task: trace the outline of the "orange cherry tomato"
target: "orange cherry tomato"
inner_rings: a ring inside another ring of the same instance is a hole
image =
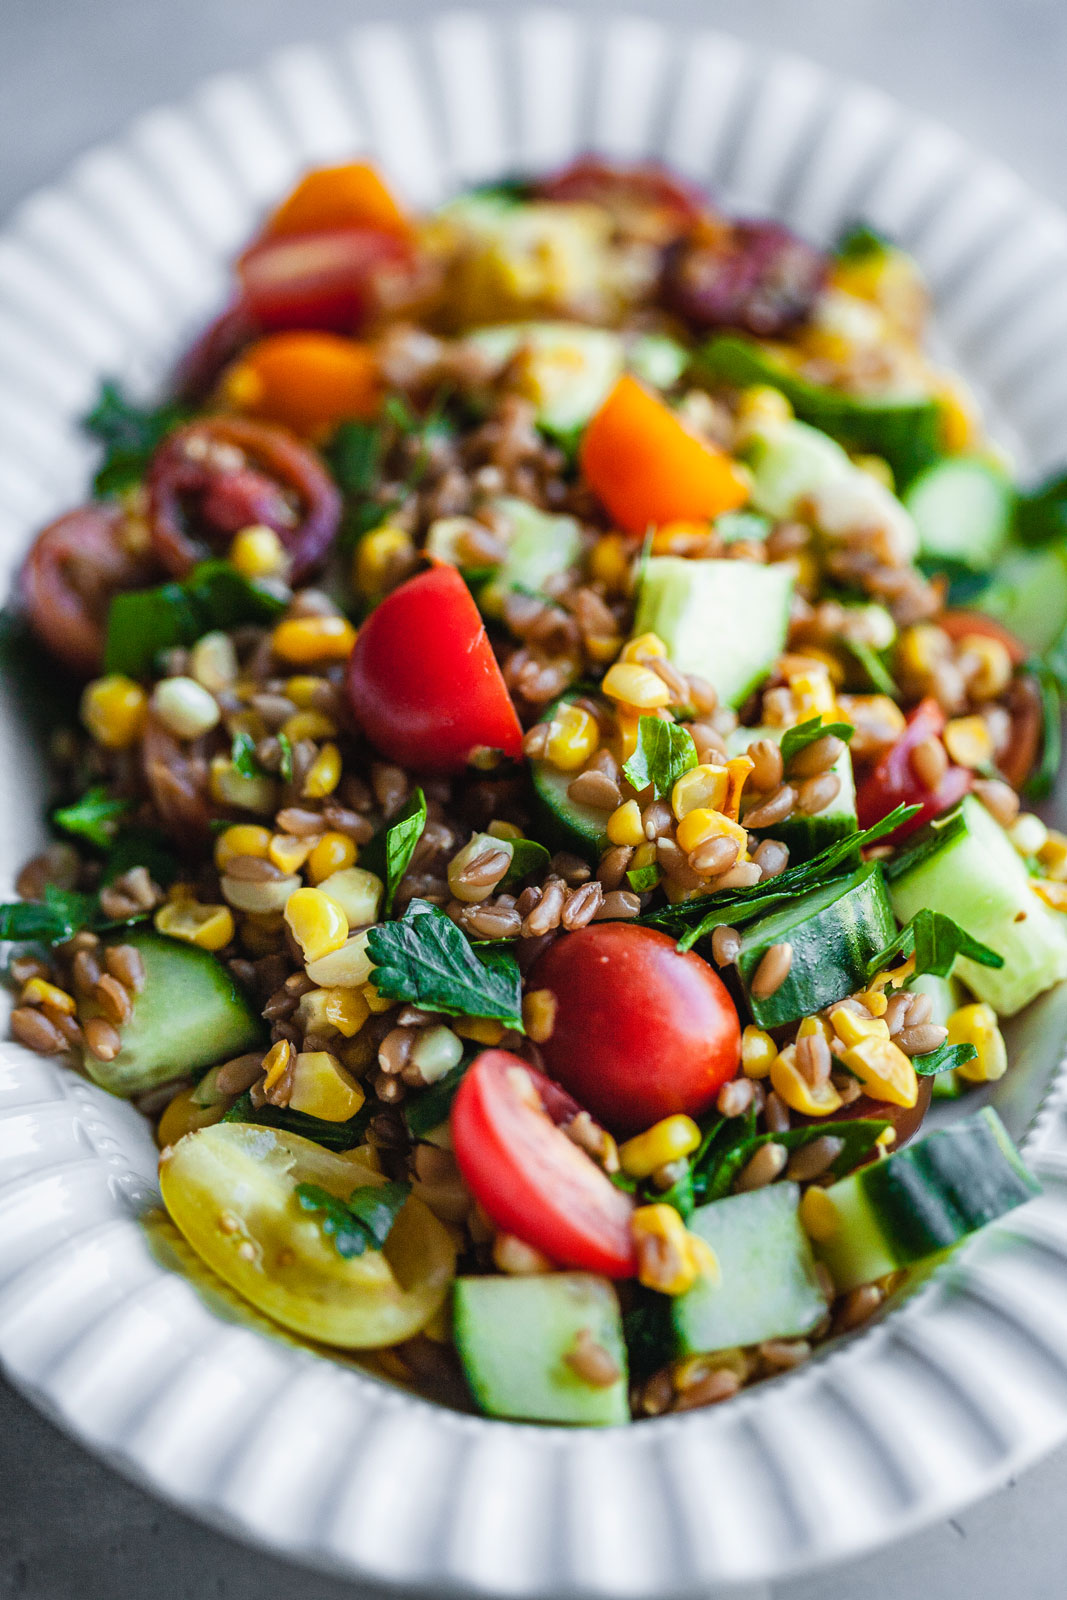
[[[370,346],[326,331],[290,331],[273,334],[254,343],[230,368],[223,380],[223,395],[238,410],[268,421],[280,423],[307,437],[322,435],[347,418],[369,419],[376,414],[383,393],[377,361]]]
[[[263,231],[265,236],[274,237],[356,227],[374,228],[406,238],[411,234],[411,224],[376,169],[370,163],[352,163],[333,167],[318,168],[307,173],[270,217]]]

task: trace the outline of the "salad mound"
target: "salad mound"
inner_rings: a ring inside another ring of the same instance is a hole
[[[729,218],[703,192],[660,168],[588,158],[550,176],[483,187],[416,218],[365,163],[309,172],[237,260],[233,302],[185,356],[162,403],[146,407],[106,384],[86,425],[102,448],[91,499],[42,530],[27,556],[5,644],[46,718],[54,769],[53,842],[24,868],[1,916],[19,1041],[133,1102],[155,1124],[166,1212],[203,1263],[278,1325],[448,1403],[545,1423],[612,1424],[719,1403],[868,1320],[922,1266],[1038,1191],[982,1090],[1009,1070],[1000,1023],[1067,976],[1067,840],[1029,810],[1057,776],[1067,613],[1064,480],[1023,491],[961,383],[924,352],[927,294],[910,257],[865,226],[820,252],[776,222]],[[922,1127],[932,1103],[959,1100],[958,1114]]]

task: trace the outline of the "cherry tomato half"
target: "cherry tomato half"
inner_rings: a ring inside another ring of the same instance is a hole
[[[285,234],[256,242],[237,264],[244,305],[264,331],[298,328],[354,332],[377,303],[376,285],[382,276],[410,270],[413,255],[409,245],[395,235],[375,228],[355,227],[295,235]]]
[[[936,700],[928,696],[910,714],[903,731],[857,788],[857,812],[860,829],[869,828],[901,804],[918,804],[919,811],[888,837],[886,842],[900,842],[927,822],[954,806],[970,789],[974,777],[969,770],[950,764],[935,791],[927,788],[916,775],[911,762],[911,753],[927,737],[940,735],[945,725],[945,714]]]
[[[541,1100],[553,1087],[543,1075],[507,1051],[489,1050],[479,1055],[461,1082],[453,1104],[451,1125],[454,1153],[465,1183],[496,1225],[543,1252],[561,1266],[622,1278],[634,1275],[635,1261],[630,1225],[633,1203],[553,1121]]]
[[[443,565],[407,580],[382,601],[361,627],[349,661],[347,687],[354,714],[373,746],[396,763],[423,771],[461,771],[477,746],[497,750],[512,758],[521,753],[522,730],[473,598],[456,569]]]
[[[631,1135],[674,1113],[701,1114],[712,1105],[721,1086],[736,1074],[740,1059],[740,1023],[728,992],[712,968],[694,952],[678,953],[674,939],[655,929],[607,921],[558,938],[541,956],[528,975],[529,988],[550,990],[557,1001],[552,1036],[541,1047],[546,1069],[612,1132]]]
[[[541,180],[534,186],[537,197],[553,201],[599,205],[610,212],[623,227],[636,227],[662,241],[686,230],[707,210],[707,198],[699,188],[655,162],[619,163],[588,155],[579,158],[560,171]]]

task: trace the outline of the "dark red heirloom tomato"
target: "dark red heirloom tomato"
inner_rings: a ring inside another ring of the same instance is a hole
[[[377,284],[384,275],[411,270],[412,254],[411,245],[397,234],[363,226],[267,237],[253,245],[237,263],[243,306],[264,331],[298,328],[354,332],[377,303]]]
[[[342,508],[340,493],[314,452],[283,428],[244,418],[212,418],[191,423],[173,432],[155,453],[147,477],[150,531],[154,552],[168,572],[180,578],[210,552],[225,548],[240,529],[257,524],[273,528],[291,557],[293,580],[300,581],[324,561],[337,530]]]
[[[527,979],[530,989],[549,989],[557,1000],[553,1032],[541,1048],[546,1069],[613,1133],[630,1135],[675,1112],[697,1116],[711,1107],[722,1085],[736,1074],[740,1059],[740,1025],[737,1012],[721,980],[707,963],[693,952],[679,953],[672,938],[658,930],[607,921],[559,938],[534,965]]]
[[[561,202],[573,202],[599,205],[611,213],[621,225],[650,230],[660,239],[676,236],[694,223],[707,210],[707,198],[699,188],[655,162],[619,163],[588,155],[579,158],[560,171],[538,181],[533,190],[539,198]]]
[[[898,842],[957,803],[970,789],[974,777],[969,770],[950,763],[935,790],[929,789],[915,773],[911,760],[912,752],[925,738],[940,735],[945,725],[945,714],[936,700],[928,696],[910,714],[903,731],[857,788],[857,812],[860,829],[868,829],[901,804],[918,805],[919,811],[888,837],[890,842]]]
[[[462,1080],[452,1107],[451,1128],[454,1152],[462,1177],[475,1198],[497,1226],[544,1253],[561,1266],[622,1278],[632,1276],[636,1269],[630,1222],[634,1203],[557,1125],[544,1107],[554,1086],[540,1073],[507,1051],[489,1049],[478,1056]]]
[[[461,771],[476,747],[485,747],[515,758],[521,753],[522,730],[474,600],[456,569],[443,565],[407,580],[382,601],[361,627],[349,661],[347,687],[354,714],[373,746],[393,761],[420,771]]]

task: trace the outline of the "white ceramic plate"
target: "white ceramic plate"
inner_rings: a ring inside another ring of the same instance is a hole
[[[0,1045],[0,1358],[13,1381],[78,1437],[161,1495],[290,1557],[399,1585],[514,1594],[668,1595],[735,1580],[769,1580],[889,1541],[988,1491],[1067,1434],[1067,1101],[1056,1081],[1067,1025],[1067,996],[1051,994],[1016,1031],[1016,1066],[997,1101],[1045,1184],[1045,1195],[986,1234],[876,1328],[720,1409],[597,1434],[509,1425],[446,1412],[247,1326],[156,1259],[137,1218],[154,1199],[155,1154],[145,1126],[131,1109],[12,1044]],[[588,147],[631,157],[655,152],[749,210],[775,212],[814,238],[826,240],[862,214],[916,252],[939,300],[938,337],[989,404],[999,432],[1033,473],[1067,461],[1067,224],[1004,170],[871,90],[834,80],[797,58],[761,58],[733,39],[626,16],[612,21],[533,12],[445,15],[429,28],[365,25],[328,48],[290,49],[254,73],[213,78],[184,106],[155,111],[23,205],[0,237],[0,552],[12,569],[35,527],[82,495],[91,454],[76,427],[104,374],[147,385],[226,293],[227,262],[262,210],[307,164],[369,150],[413,204],[433,203],[468,181],[557,163]],[[36,843],[40,780],[33,748],[9,710],[0,727],[0,805],[4,882]]]

